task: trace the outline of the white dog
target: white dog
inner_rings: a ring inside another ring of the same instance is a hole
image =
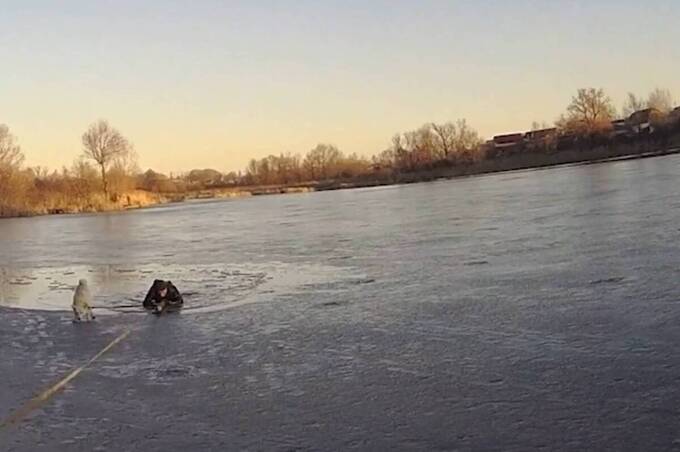
[[[91,303],[92,299],[87,280],[81,279],[74,292],[72,308],[74,313],[75,321],[90,321],[96,318],[95,317],[92,312]]]

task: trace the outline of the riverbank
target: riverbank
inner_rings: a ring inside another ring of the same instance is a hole
[[[347,180],[318,182],[292,187],[244,187],[240,190],[252,190],[252,195],[289,193],[299,191],[325,191],[434,181],[434,180],[449,179],[502,172],[532,169],[542,169],[559,166],[581,164],[593,164],[613,161],[649,158],[680,153],[680,140],[671,147],[653,150],[651,146],[642,145],[633,149],[611,148],[604,147],[586,150],[567,150],[544,154],[538,153],[526,153],[486,160],[466,165],[436,168],[420,171],[405,173],[378,173],[364,177],[360,180]]]
[[[527,153],[486,160],[466,165],[451,167],[437,168],[421,171],[406,173],[392,174],[359,181],[338,181],[327,183],[322,183],[315,186],[315,191],[319,191],[414,183],[479,175],[510,171],[547,168],[559,166],[579,164],[593,164],[613,161],[649,158],[680,153],[680,141],[671,146],[655,150],[648,146],[640,146],[633,150],[629,149],[622,150],[603,147],[587,150],[566,150],[547,154],[533,153]]]
[[[170,198],[162,194],[154,193],[142,190],[133,190],[119,195],[114,199],[107,198],[102,194],[91,194],[87,196],[72,198],[67,198],[64,194],[56,193],[51,193],[29,206],[19,206],[4,211],[0,218],[30,217],[35,216],[92,213],[99,213],[138,209],[171,202]]]
[[[639,159],[680,153],[680,139],[675,139],[668,145],[661,148],[650,143],[613,147],[606,146],[590,149],[572,149],[548,153],[528,152],[489,159],[463,165],[434,168],[420,171],[399,173],[388,171],[374,172],[358,179],[310,182],[284,186],[278,185],[233,187],[199,190],[182,193],[157,193],[141,190],[135,190],[118,196],[117,201],[105,201],[102,196],[96,196],[85,201],[76,202],[46,203],[33,211],[27,212],[19,211],[4,217],[16,217],[55,214],[67,214],[107,212],[137,209],[171,203],[175,203],[199,199],[231,199],[255,196],[314,192],[424,182],[518,170],[548,168],[558,166],[580,164],[592,164],[610,161]]]

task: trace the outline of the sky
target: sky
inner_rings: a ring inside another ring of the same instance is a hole
[[[392,135],[430,123],[464,118],[485,137],[528,129],[533,121],[552,122],[563,112],[578,87],[603,87],[619,109],[628,91],[644,95],[656,87],[668,88],[680,104],[680,1],[578,0],[509,1],[357,0],[214,1],[210,0],[75,0],[69,1],[1,0],[0,5],[0,119],[18,139],[28,164],[56,168],[71,164],[82,152],[81,135],[93,121],[106,119],[134,144],[140,166],[170,173],[205,167],[226,171],[243,169],[250,159],[283,152],[304,153],[319,143],[333,143],[345,152],[372,155],[388,147]]]

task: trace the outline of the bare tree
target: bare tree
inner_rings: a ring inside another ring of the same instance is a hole
[[[285,153],[282,153],[278,156],[272,156],[277,177],[277,183],[282,184],[288,184],[292,182],[300,182],[300,172],[301,160],[299,155],[294,155],[289,152]]]
[[[624,117],[629,117],[633,112],[641,110],[647,107],[647,102],[642,98],[637,96],[633,93],[629,92],[623,106],[622,112]]]
[[[131,149],[131,145],[122,135],[119,131],[109,125],[107,121],[103,120],[99,121],[91,125],[82,137],[82,141],[84,149],[84,155],[93,160],[99,165],[104,193],[107,198],[109,194],[108,190],[107,171],[108,166],[116,160],[124,157]]]
[[[481,145],[482,141],[477,131],[468,125],[466,119],[458,119],[456,124],[458,133],[457,132],[455,144],[456,152],[461,155],[466,155],[476,150]]]
[[[366,173],[370,170],[371,164],[369,160],[354,153],[353,153],[343,158],[340,162],[339,161],[337,172],[339,176],[346,179],[356,177]]]
[[[455,147],[456,133],[457,135],[456,127],[453,123],[449,122],[440,125],[433,123],[431,125],[433,130],[436,135],[437,143],[443,158],[449,159],[454,152]]]
[[[97,177],[98,179],[97,169],[82,157],[81,157],[72,164],[70,171],[71,181],[71,195],[78,201],[82,202],[88,200],[93,193],[97,190]]]
[[[247,185],[254,185],[259,183],[258,165],[258,161],[255,159],[251,159],[248,164],[245,171],[246,175],[245,178]]]
[[[412,157],[413,161],[416,165],[431,164],[437,157],[437,146],[435,134],[432,131],[430,124],[425,124],[418,129],[404,133],[404,138],[408,149]]]
[[[600,131],[611,127],[610,121],[615,116],[615,110],[610,99],[602,89],[588,88],[578,90],[577,95],[573,97],[571,102],[567,109],[567,128],[578,130],[588,133]]]
[[[23,210],[24,210],[26,199],[31,182],[30,171],[23,171],[22,166],[24,158],[19,146],[16,142],[14,136],[10,134],[9,128],[5,124],[0,124],[0,217],[14,215]]]
[[[397,171],[410,171],[415,169],[415,161],[413,153],[409,146],[406,134],[396,133],[391,140],[391,149],[393,157],[394,167]]]
[[[647,102],[647,108],[654,108],[664,113],[669,113],[673,108],[673,99],[671,94],[668,89],[663,89],[657,88],[649,94]]]
[[[445,160],[454,161],[469,161],[475,159],[482,141],[477,132],[468,125],[465,119],[458,119],[455,124],[451,122],[442,124],[428,123],[418,129],[395,135],[392,140],[389,157],[393,160],[393,167],[399,170],[412,171],[426,168],[439,161]]]
[[[16,144],[15,137],[11,135],[8,127],[4,124],[0,124],[0,167],[4,167],[8,169],[18,169],[24,161],[24,157],[18,144]]]
[[[310,150],[304,158],[303,165],[308,172],[308,176],[313,180],[320,179],[325,180],[334,175],[333,171],[339,162],[343,157],[342,153],[336,146],[328,144],[318,144],[314,149]]]
[[[134,189],[136,177],[142,172],[138,166],[136,153],[131,147],[128,151],[120,154],[113,159],[108,169],[107,176],[107,180],[110,194],[113,199],[117,199],[121,195]]]

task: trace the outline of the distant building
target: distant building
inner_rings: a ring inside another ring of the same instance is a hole
[[[611,121],[612,129],[610,133],[610,137],[615,137],[624,136],[628,135],[631,131],[631,129],[627,123],[627,119],[620,119]]]
[[[502,154],[511,153],[517,151],[520,147],[523,142],[524,138],[524,133],[514,133],[510,134],[498,135],[493,137],[493,146],[495,151],[498,155]]]
[[[556,140],[558,133],[557,128],[548,128],[544,129],[534,130],[524,133],[524,140],[528,145],[536,147],[537,146],[544,146]]]
[[[664,117],[663,113],[659,110],[654,108],[649,108],[640,110],[633,113],[626,119],[626,123],[634,133],[652,133],[654,130],[654,124]]]

